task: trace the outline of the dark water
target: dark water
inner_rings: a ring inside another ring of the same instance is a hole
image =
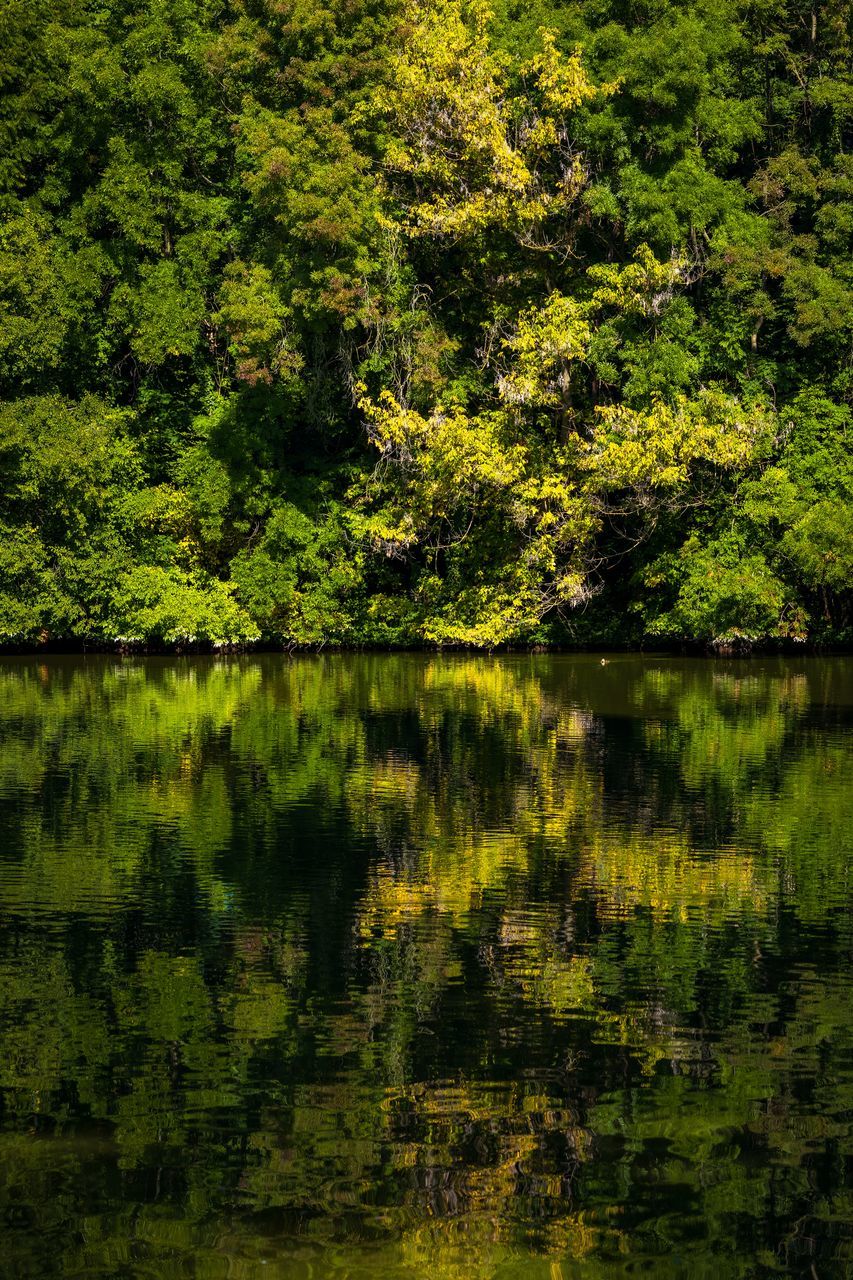
[[[586,656],[494,659],[337,656],[184,661],[4,660],[0,680],[0,1271],[12,1277],[403,1278],[446,1280],[853,1275],[853,857],[853,660],[735,662]]]

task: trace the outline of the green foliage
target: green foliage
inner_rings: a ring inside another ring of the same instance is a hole
[[[199,638],[215,643],[252,639],[257,634],[247,616],[233,602],[231,587],[204,572],[184,531],[188,516],[186,499],[176,490],[146,488],[138,448],[129,432],[129,415],[90,396],[75,405],[56,397],[22,400],[0,412],[0,470],[4,479],[0,518],[5,535],[0,563],[0,636],[7,641],[28,641],[75,635],[87,640],[109,639],[178,642]]]
[[[292,644],[305,646],[350,641],[356,638],[364,575],[363,556],[348,537],[343,515],[337,503],[313,518],[292,503],[282,503],[273,509],[257,544],[238,553],[231,564],[231,573],[238,595],[267,638],[286,636]]]
[[[849,637],[853,588],[853,479],[849,442],[851,427],[849,411],[812,392],[794,399],[784,442],[773,465],[742,484],[735,500],[726,505],[727,529],[713,537],[691,535],[676,555],[668,551],[645,570],[645,584],[655,595],[655,604],[646,604],[650,633],[685,639],[696,638],[711,641],[752,640],[773,636],[803,640],[809,635]]]
[[[849,426],[853,284],[850,34],[835,8],[786,0],[624,4],[619,0],[486,6],[478,0],[355,0],[347,6],[214,0],[88,0],[10,4],[0,14],[0,392],[10,478],[3,500],[3,633],[5,637],[204,642],[502,644],[592,636],[752,641],[849,639],[852,630]],[[86,507],[68,472],[66,496],[48,477],[60,434],[98,500]],[[117,456],[95,474],[86,452],[97,419]],[[39,515],[21,498],[20,466],[39,487]],[[53,443],[45,436],[46,404],[58,406]]]

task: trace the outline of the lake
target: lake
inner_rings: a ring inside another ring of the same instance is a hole
[[[271,655],[216,659],[7,658],[0,661],[0,1264],[3,1275],[318,1280],[596,1280],[600,1277],[851,1277],[853,1265],[853,659],[708,660],[610,654],[573,656]]]

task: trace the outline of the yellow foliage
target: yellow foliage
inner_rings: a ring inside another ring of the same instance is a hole
[[[471,643],[487,647],[505,641],[534,625],[550,608],[583,600],[589,588],[579,555],[596,529],[597,513],[571,476],[567,458],[560,452],[545,451],[520,443],[517,426],[506,412],[493,410],[472,416],[457,404],[437,407],[428,417],[401,405],[387,391],[375,402],[362,398],[370,438],[380,455],[373,497],[382,496],[386,501],[360,519],[359,530],[378,549],[393,557],[416,545],[434,556],[467,547],[477,564],[476,542],[498,523],[506,538],[507,556],[487,579],[474,573],[454,597],[443,603],[444,585],[440,574],[426,572],[419,581],[419,597],[425,608],[424,638],[439,643]]]
[[[606,514],[637,515],[651,506],[701,501],[697,477],[747,467],[771,434],[771,417],[761,406],[744,407],[733,397],[711,387],[670,401],[655,396],[644,410],[624,404],[606,404],[581,414],[572,397],[572,380],[587,359],[597,328],[606,312],[654,316],[684,278],[686,264],[676,259],[661,261],[643,244],[627,265],[598,267],[588,273],[592,287],[579,299],[553,289],[542,303],[522,309],[502,338],[496,337],[505,318],[496,321],[488,349],[497,351],[495,385],[473,411],[450,398],[421,413],[385,390],[373,401],[359,388],[368,435],[380,458],[367,494],[351,494],[358,509],[352,521],[353,532],[390,557],[423,556],[412,606],[422,612],[421,636],[428,641],[490,647],[528,634],[551,611],[579,606],[595,593],[595,542]]]
[[[531,60],[530,68],[536,79],[545,106],[555,112],[564,112],[574,110],[584,102],[596,98],[598,91],[590,82],[582,66],[580,48],[567,58],[556,47],[556,32],[543,27],[538,33],[543,47]]]
[[[659,261],[647,244],[641,244],[635,252],[633,261],[622,267],[614,264],[602,264],[589,268],[588,278],[597,285],[592,300],[594,308],[612,307],[623,313],[637,313],[643,315],[657,315],[671,298],[675,287],[686,280],[687,264],[685,260],[674,256],[666,261]]]
[[[585,359],[591,337],[590,306],[553,291],[541,308],[530,308],[521,315],[511,336],[503,342],[503,349],[511,361],[506,372],[498,377],[498,387],[502,398],[510,404],[550,406],[558,404],[568,393],[571,363]]]
[[[587,471],[600,489],[642,486],[664,490],[687,484],[693,464],[702,462],[725,470],[745,465],[769,430],[768,414],[759,407],[745,408],[734,398],[718,391],[706,390],[693,400],[681,396],[673,406],[657,398],[648,411],[637,411],[623,405],[599,407],[597,423],[590,440],[585,446]]]
[[[407,210],[404,225],[410,235],[462,236],[494,226],[518,230],[567,209],[584,183],[584,174],[576,157],[567,159],[565,115],[598,93],[582,68],[579,51],[566,58],[557,49],[553,32],[541,31],[542,48],[529,65],[515,64],[491,48],[488,33],[491,11],[479,0],[464,5],[458,0],[416,0],[410,5],[408,39],[392,63],[392,92],[384,91],[378,108],[392,118],[396,131],[384,154],[389,172],[414,186],[403,197]],[[524,79],[532,81],[537,92],[525,96]]]

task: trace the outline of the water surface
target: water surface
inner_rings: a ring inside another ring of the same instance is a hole
[[[80,1276],[315,1280],[595,1280],[599,1277],[853,1276],[853,926],[850,915],[853,814],[853,662],[841,658],[740,662],[583,655],[497,658],[387,656],[158,660],[4,659],[0,676],[0,1271],[13,1277]]]

